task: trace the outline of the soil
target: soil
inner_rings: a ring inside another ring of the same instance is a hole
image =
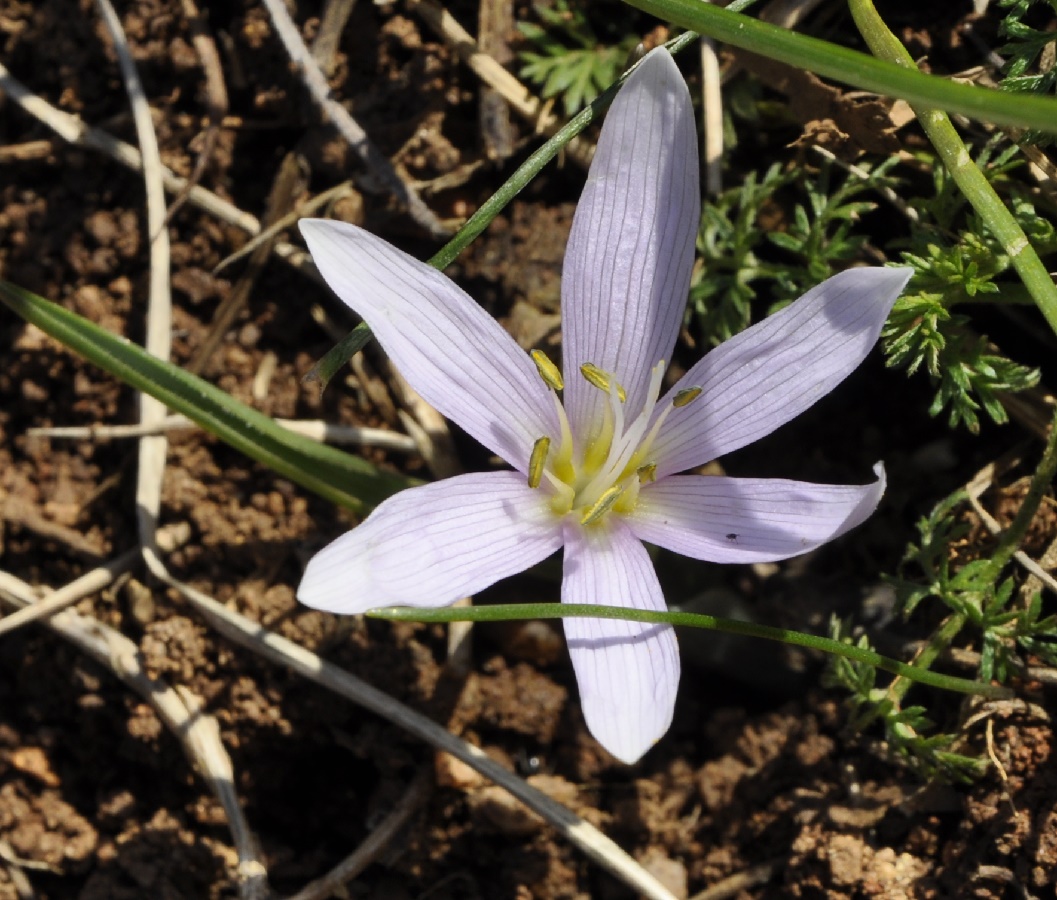
[[[352,524],[350,517],[199,431],[173,434],[163,486],[162,524],[179,537],[166,562],[174,576],[429,714],[602,829],[678,896],[761,898],[1051,898],[1057,891],[1057,795],[1052,690],[1024,682],[1016,701],[980,706],[932,690],[913,693],[943,728],[964,728],[963,752],[992,760],[981,777],[965,786],[923,782],[887,750],[877,732],[853,733],[841,693],[821,687],[821,660],[803,652],[708,634],[682,635],[685,673],[672,731],[637,765],[629,768],[609,757],[586,733],[560,632],[540,623],[475,629],[471,670],[455,687],[445,673],[446,633],[441,627],[342,620],[298,606],[293,593],[310,554]],[[410,822],[341,897],[619,900],[634,895],[502,792],[397,728],[223,638],[178,595],[140,569],[75,606],[134,640],[150,675],[194,692],[217,722],[276,897],[290,895],[337,864],[376,828],[418,773],[430,773]],[[0,637],[0,898],[217,898],[237,896],[236,859],[223,810],[151,706],[53,632],[36,624]],[[664,558],[657,563],[669,597],[776,625],[823,633],[833,613],[864,623],[889,600],[879,575],[895,571],[918,518],[987,462],[1014,447],[1033,460],[1039,448],[1014,426],[970,438],[928,417],[929,388],[871,358],[841,389],[781,432],[723,462],[729,471],[836,482],[867,480],[874,460],[885,459],[891,484],[883,509],[851,539],[781,566],[721,569]],[[28,428],[135,422],[135,393],[5,311],[0,314],[0,568],[31,584],[55,589],[136,545],[134,441],[29,437]],[[142,179],[93,151],[68,145],[6,99],[0,99],[0,275],[135,341],[142,340],[148,266]],[[343,33],[330,85],[388,157],[399,159],[408,178],[425,185],[482,160],[465,182],[425,195],[441,218],[463,216],[484,200],[535,144],[531,138],[510,160],[489,163],[480,147],[476,79],[403,4],[360,3]],[[208,4],[209,28],[220,46],[231,106],[202,176],[203,186],[260,217],[284,156],[297,150],[309,166],[302,199],[352,176],[358,189],[339,210],[425,259],[437,248],[369,179],[313,110],[262,6],[246,0]],[[301,379],[354,320],[320,287],[273,256],[204,374],[269,415],[399,429],[378,351],[370,347],[356,376],[342,373],[323,393]],[[556,344],[560,261],[583,174],[567,162],[536,180],[450,271],[527,346]],[[0,0],[0,58],[18,79],[53,104],[134,144],[135,136],[114,52],[91,0]],[[119,8],[153,111],[164,162],[181,176],[192,173],[207,124],[202,74],[184,8],[177,0],[135,0]],[[186,204],[172,216],[175,362],[187,364],[246,265],[209,273],[246,238],[237,230]],[[949,72],[977,52],[954,36],[967,9],[950,28],[909,16],[902,35]],[[1007,523],[1025,489],[1015,469],[983,499]],[[1024,549],[1038,557],[1057,535],[1051,504],[1041,512]],[[543,576],[503,583],[484,600],[557,590]],[[369,459],[418,477],[429,477],[421,459],[369,449]],[[896,644],[927,637],[929,622],[879,624]],[[308,39],[318,31],[321,3],[288,4]],[[757,135],[730,175],[771,163]],[[463,465],[485,467],[489,460],[455,434]],[[973,517],[963,557],[992,540]],[[476,5],[461,2],[451,10],[469,28]],[[792,160],[791,134],[766,148]],[[630,29],[648,33],[655,24],[628,11]],[[330,332],[315,324],[312,303],[328,311]]]

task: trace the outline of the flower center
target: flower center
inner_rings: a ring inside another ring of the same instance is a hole
[[[637,415],[629,421],[625,415],[626,392],[613,375],[590,363],[581,366],[581,376],[606,396],[600,415],[587,434],[574,437],[563,405],[557,395],[564,385],[558,368],[538,349],[531,354],[541,376],[552,392],[560,425],[559,436],[542,436],[535,442],[529,464],[529,486],[549,492],[551,509],[558,515],[576,514],[582,525],[589,526],[599,522],[611,511],[621,514],[631,513],[637,503],[640,486],[654,480],[657,466],[648,457],[661,425],[672,410],[686,406],[701,394],[700,387],[680,391],[652,423],[666,366],[663,359],[653,367],[645,401]]]

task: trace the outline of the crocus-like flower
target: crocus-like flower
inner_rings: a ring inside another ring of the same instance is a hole
[[[663,611],[664,599],[644,541],[696,559],[729,564],[779,560],[807,552],[856,526],[873,512],[885,488],[882,468],[869,486],[832,486],[789,481],[678,474],[745,446],[788,422],[836,386],[863,361],[910,272],[906,269],[858,268],[836,275],[781,311],[709,352],[661,398],[662,380],[680,327],[689,284],[700,205],[696,132],[688,90],[667,50],[657,49],[645,58],[618,95],[606,119],[569,239],[562,278],[563,374],[542,352],[524,353],[504,330],[447,277],[357,227],[318,219],[300,223],[318,269],[339,297],[363,317],[398,368],[423,397],[514,468],[464,475],[404,491],[381,504],[363,523],[322,550],[308,565],[298,596],[308,606],[349,615],[388,605],[444,606],[528,568],[564,546],[562,602],[608,604]],[[666,731],[671,721],[680,670],[675,634],[670,626],[590,618],[563,619],[587,726],[604,747],[622,761],[633,763]]]

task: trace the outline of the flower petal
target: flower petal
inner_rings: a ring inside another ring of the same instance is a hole
[[[777,479],[748,479],[690,475],[670,477],[642,488],[635,510],[626,520],[637,538],[692,558],[716,563],[749,563],[780,560],[806,553],[858,526],[875,511],[886,485],[883,465],[876,465],[877,482],[863,486],[824,485]]]
[[[836,275],[811,290],[794,303],[713,349],[677,382],[668,396],[687,388],[702,387],[702,396],[668,416],[652,448],[658,478],[700,465],[756,441],[806,410],[856,369],[874,345],[888,313],[913,272],[908,268],[855,268]]]
[[[464,475],[403,491],[384,502],[360,525],[331,543],[310,560],[298,590],[298,600],[310,607],[343,614],[356,614],[382,606],[436,607],[446,605],[532,566],[562,546],[561,526],[538,490],[530,489],[520,474],[507,471]]]
[[[680,662],[674,630],[671,626],[592,618],[564,618],[563,623],[580,692],[585,721],[592,734],[611,754],[627,764],[634,763],[665,733],[671,723],[680,672]],[[657,577],[645,549],[623,522],[614,519],[608,527],[583,528],[578,525],[567,525],[562,602],[621,605],[639,609],[662,610],[666,608]]]
[[[558,436],[558,425],[553,402],[531,359],[499,324],[446,276],[366,231],[348,223],[304,218],[299,225],[319,270],[336,295],[365,320],[390,358],[426,401],[520,471],[526,471],[533,443],[542,435]]]
[[[669,361],[686,304],[700,211],[699,166],[695,122],[688,89],[668,50],[659,48],[649,53],[619,92],[606,117],[588,179],[577,208],[563,266],[562,313],[565,402],[574,433],[585,434],[600,410],[604,395],[581,378],[578,369],[586,361],[614,374],[626,390],[629,416],[635,416],[643,403],[652,367],[662,359]]]

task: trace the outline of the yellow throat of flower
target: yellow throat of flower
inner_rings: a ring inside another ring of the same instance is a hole
[[[657,466],[648,456],[661,425],[671,411],[693,402],[701,393],[701,387],[680,391],[653,421],[666,365],[663,359],[653,367],[645,401],[639,413],[631,420],[625,419],[626,392],[613,375],[590,363],[581,366],[582,377],[605,395],[600,417],[578,443],[574,441],[567,415],[558,394],[565,386],[558,368],[540,350],[534,350],[531,355],[543,380],[552,391],[561,431],[557,436],[542,436],[534,444],[529,463],[528,482],[530,487],[539,488],[550,495],[549,504],[556,516],[575,515],[583,526],[590,526],[602,521],[608,513],[627,514],[635,509],[641,485],[654,481]]]

